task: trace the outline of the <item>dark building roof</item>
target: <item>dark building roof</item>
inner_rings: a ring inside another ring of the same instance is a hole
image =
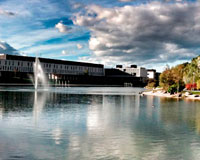
[[[146,71],[151,71],[156,72],[156,70],[154,69],[149,69]]]
[[[99,64],[88,63],[80,62],[70,61],[64,60],[60,60],[45,58],[41,58],[39,57],[40,62],[47,63],[61,64],[66,65],[71,65],[86,66],[94,67],[103,68],[104,66],[105,65]],[[25,61],[33,62],[35,61],[35,57],[22,56],[14,55],[6,55],[2,54],[4,55],[0,55],[0,59],[14,60]]]
[[[137,68],[137,65],[131,65],[131,68]]]
[[[133,77],[131,74],[124,72],[118,69],[110,68],[106,68],[105,71],[105,75],[108,76],[118,76],[129,77]]]
[[[116,68],[123,68],[123,65],[116,65]]]

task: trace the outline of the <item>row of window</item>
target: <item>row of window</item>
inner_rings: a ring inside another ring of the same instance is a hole
[[[79,71],[83,71],[88,70],[90,72],[103,72],[103,69],[101,68],[88,67],[82,66],[75,66],[63,65],[55,64],[43,63],[42,65],[44,69],[48,69],[49,67],[49,69],[53,67],[55,69],[63,69],[68,70]],[[16,61],[7,60],[1,61],[0,59],[0,65],[3,66],[1,65],[10,66],[16,66],[20,67],[18,66],[25,67],[31,67],[31,68],[33,67],[33,63],[32,62]]]
[[[21,72],[33,72],[33,68],[27,67],[21,67],[7,66],[0,66],[0,70],[3,71],[12,71],[16,72],[20,71]],[[47,73],[51,73],[62,74],[75,74],[73,75],[78,74],[76,75],[82,74],[82,75],[86,73],[87,72],[72,71],[63,70],[59,70],[53,69],[53,72],[49,71],[47,71]],[[100,73],[96,73],[95,75],[101,75]]]
[[[5,71],[11,71],[18,72],[16,71],[27,72],[33,72],[33,68],[25,67],[21,67],[7,66],[0,66],[0,70]]]

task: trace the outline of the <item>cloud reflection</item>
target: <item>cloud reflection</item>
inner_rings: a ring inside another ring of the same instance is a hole
[[[52,134],[54,141],[55,139],[55,144],[60,144],[61,143],[62,135],[62,129],[60,128],[55,128],[54,130],[53,128]]]

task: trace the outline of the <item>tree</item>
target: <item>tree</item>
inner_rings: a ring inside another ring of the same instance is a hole
[[[171,92],[173,89],[173,92],[176,91],[178,92],[184,88],[183,76],[183,72],[186,65],[187,64],[182,64],[180,65],[175,66],[177,67],[173,67],[170,69],[171,68],[166,68],[164,72],[162,74],[161,72],[160,79],[160,86],[162,86],[164,90],[169,91],[169,88]]]
[[[195,58],[190,62],[192,63],[188,63],[185,68],[184,71],[183,76],[183,80],[186,84],[190,83],[194,83],[198,81],[200,78],[200,70],[198,66],[199,64],[199,57]]]
[[[174,84],[174,83],[172,71],[170,68],[166,68],[164,72],[162,72],[159,78],[159,84],[162,88],[163,87],[164,90],[168,90],[170,88],[168,87]]]
[[[197,88],[200,88],[200,56],[193,59],[192,59],[191,63],[187,63],[181,64],[171,68],[167,67],[166,68],[161,74],[159,78],[159,83],[163,88],[163,89],[168,91],[170,88],[170,91],[174,91],[176,86],[176,91],[178,91],[182,90],[185,86],[185,84],[190,84],[190,86],[195,86],[198,81]]]
[[[151,88],[155,88],[157,83],[158,82],[154,79],[149,79],[148,82],[147,87]]]
[[[185,68],[187,64],[185,63],[186,64],[182,64],[175,66],[177,67],[172,68],[173,80],[176,87],[177,85],[177,92],[179,92],[181,87],[181,89],[184,88],[183,75],[184,68]]]

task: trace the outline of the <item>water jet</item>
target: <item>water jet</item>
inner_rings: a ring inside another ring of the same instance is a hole
[[[39,84],[46,88],[47,86],[48,88],[48,82],[46,78],[46,76],[43,69],[38,57],[35,58],[34,68],[33,66],[34,72],[34,87],[36,91],[38,88],[38,86]]]

